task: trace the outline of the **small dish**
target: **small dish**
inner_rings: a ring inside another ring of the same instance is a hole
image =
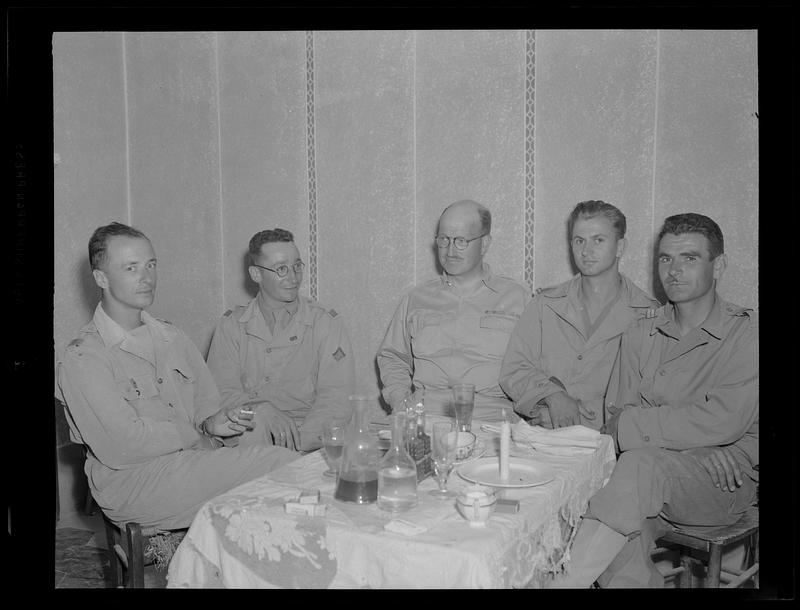
[[[486,523],[496,507],[497,501],[496,495],[491,488],[480,485],[472,485],[463,489],[457,498],[456,504],[459,512],[463,517],[469,521],[471,527],[485,527]]]

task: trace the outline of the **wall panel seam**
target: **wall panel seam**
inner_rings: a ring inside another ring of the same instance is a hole
[[[417,132],[416,117],[416,78],[417,56],[417,40],[416,31],[412,31],[412,169],[413,207],[413,274],[412,273],[413,280],[412,285],[416,285],[418,281],[417,256],[418,211],[417,190],[417,162],[416,139]]]
[[[309,227],[309,290],[311,299],[318,300],[318,290],[317,281],[318,271],[317,266],[318,262],[317,225],[316,169],[315,164],[315,145],[314,82],[314,40],[313,31],[306,31],[306,124],[308,203]]]
[[[214,34],[214,49],[216,80],[216,99],[217,121],[218,155],[218,187],[219,209],[219,230],[221,273],[221,289],[220,296],[221,304],[218,311],[225,311],[225,258],[224,209],[223,186],[222,155],[221,98],[221,85],[219,61],[219,35],[216,31]]]
[[[656,193],[657,167],[657,157],[658,151],[657,147],[658,137],[659,100],[660,74],[660,30],[656,30],[656,55],[654,96],[653,135],[653,151],[651,193],[651,227],[650,236],[655,235]]]
[[[126,32],[121,32],[122,52],[123,92],[124,116],[125,150],[125,172],[126,194],[126,201],[127,221],[130,226],[133,222],[131,195],[130,160],[129,115],[128,90],[127,55]]]
[[[525,143],[524,158],[525,162],[524,225],[524,246],[523,271],[524,283],[533,290],[534,282],[534,218],[535,196],[535,55],[535,30],[526,30],[525,42]]]

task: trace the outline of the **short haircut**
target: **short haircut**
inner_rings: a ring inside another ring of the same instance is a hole
[[[625,237],[627,227],[625,215],[615,206],[600,200],[587,200],[579,203],[575,206],[570,215],[568,221],[568,235],[571,242],[574,226],[580,217],[591,218],[598,215],[602,215],[606,217],[612,225],[615,230],[618,240]]]
[[[724,240],[722,232],[720,228],[716,222],[707,216],[695,213],[684,213],[667,217],[658,235],[656,243],[658,245],[665,234],[679,235],[689,233],[698,233],[705,236],[709,243],[709,253],[712,260],[724,252]]]
[[[256,264],[256,260],[261,254],[261,248],[264,243],[284,242],[294,242],[293,234],[290,231],[279,228],[275,228],[258,232],[250,239],[248,252],[250,264]]]
[[[90,239],[88,245],[90,265],[92,270],[99,269],[106,263],[107,257],[107,242],[110,237],[121,236],[135,238],[148,239],[144,233],[130,226],[117,222],[113,222],[107,225],[99,227],[95,230]]]
[[[477,202],[470,200],[461,200],[448,205],[442,212],[439,218],[441,219],[445,212],[452,207],[466,203],[470,203],[475,206],[478,215],[481,233],[487,235],[491,233],[492,217],[489,209]],[[438,230],[438,221],[437,223],[437,232]]]

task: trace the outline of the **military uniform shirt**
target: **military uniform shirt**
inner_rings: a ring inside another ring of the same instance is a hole
[[[498,384],[500,366],[511,331],[530,298],[530,290],[509,278],[492,274],[489,266],[484,264],[483,284],[470,296],[463,298],[449,282],[446,274],[418,286],[402,298],[377,354],[384,399],[395,409],[400,407],[413,382],[424,387],[426,413],[452,415],[448,409],[452,398],[451,386],[458,381],[475,385],[475,404],[473,418],[494,421],[501,419],[501,407],[512,407],[511,403]]]
[[[638,321],[623,337],[618,406],[637,405],[622,412],[618,424],[618,440],[621,451],[646,446],[680,450],[702,447],[729,446],[750,477],[757,480],[759,399],[759,341],[757,315],[754,311],[723,301],[717,293],[711,313],[703,324],[681,338],[674,316],[674,307],[668,302],[654,319]]]
[[[581,276],[577,275],[567,282],[538,292],[525,310],[511,335],[500,372],[500,385],[515,403],[515,411],[528,417],[541,415],[541,425],[552,427],[547,406],[542,402],[546,397],[563,390],[570,396],[582,402],[581,424],[598,430],[604,422],[604,405],[606,393],[618,353],[622,334],[634,320],[653,314],[660,304],[622,274],[619,296],[588,338],[582,317],[579,291]]]
[[[253,447],[248,451],[230,448],[211,450],[210,440],[199,432],[202,421],[219,410],[220,396],[205,362],[191,340],[178,328],[143,311],[140,316],[144,325],[128,333],[110,318],[99,303],[92,320],[67,347],[57,366],[58,389],[64,403],[71,439],[87,447],[85,470],[92,495],[107,516],[117,523],[134,520],[146,527],[177,528],[188,527],[199,506],[212,497],[291,460],[294,453],[276,447]]]
[[[291,417],[297,426],[301,437],[301,450],[311,450],[321,446],[320,438],[323,421],[335,415],[349,414],[348,396],[353,392],[355,369],[351,344],[341,316],[334,309],[327,309],[299,295],[297,311],[285,328],[275,325],[273,334],[268,327],[255,297],[247,306],[239,306],[223,315],[216,326],[209,351],[207,362],[219,389],[223,406],[268,403]],[[241,443],[260,442],[266,431],[256,406],[256,429],[242,434]]]

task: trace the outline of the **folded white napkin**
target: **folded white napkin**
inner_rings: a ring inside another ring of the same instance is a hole
[[[511,435],[514,442],[520,445],[531,448],[537,451],[559,455],[575,455],[595,452],[601,441],[601,436],[599,432],[582,425],[575,425],[551,430],[538,426],[531,426],[522,420],[511,426]],[[501,426],[493,424],[485,424],[480,428],[485,431],[499,433]]]

